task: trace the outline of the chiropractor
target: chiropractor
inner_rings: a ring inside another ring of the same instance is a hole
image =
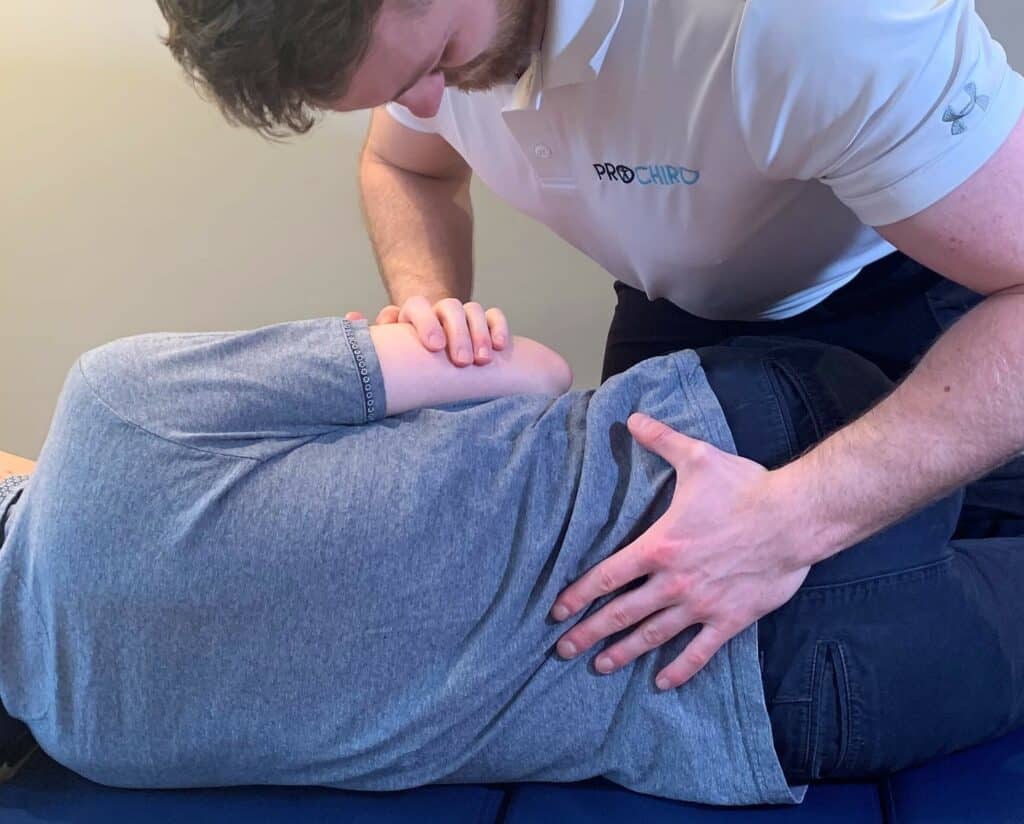
[[[639,578],[647,579],[576,625],[557,646],[564,656],[580,655],[608,636],[633,628],[599,655],[597,669],[612,672],[698,623],[701,632],[656,678],[659,688],[680,686],[701,669],[728,639],[792,597],[811,567],[952,490],[1004,467],[967,491],[991,531],[1015,531],[1024,493],[1012,457],[1024,449],[1024,86],[969,0],[842,0],[808,3],[756,0],[389,0],[331,3],[332,12],[228,15],[217,0],[158,0],[171,26],[168,42],[175,55],[213,94],[231,119],[267,132],[309,130],[319,110],[375,109],[360,171],[369,231],[391,301],[377,322],[411,321],[429,349],[447,348],[454,363],[485,363],[508,329],[473,302],[471,174],[593,258],[614,276],[619,299],[605,357],[605,377],[667,349],[707,345],[736,334],[794,335],[841,343],[872,359],[902,383],[874,408],[786,466],[771,470],[697,442],[637,414],[628,421],[631,434],[678,470],[673,505],[649,531],[568,586],[553,605],[552,616],[562,620]]]

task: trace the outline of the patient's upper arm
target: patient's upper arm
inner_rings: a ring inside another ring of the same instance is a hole
[[[168,440],[204,450],[250,455],[264,454],[263,441],[315,437],[339,426],[357,426],[414,408],[521,393],[561,394],[572,381],[568,366],[555,352],[530,339],[514,338],[512,348],[496,355],[488,366],[456,368],[443,353],[431,353],[422,346],[411,325],[369,326],[366,321],[350,322],[334,317],[278,324],[248,331],[192,334],[150,334],[121,339],[82,355],[82,373],[92,390],[113,411],[128,422]]]
[[[212,451],[250,454],[254,443],[268,440],[316,437],[339,426],[359,425],[382,418],[384,389],[366,322],[352,323],[333,317],[277,324],[238,332],[139,335],[121,339],[85,353],[81,359],[82,375],[94,393],[119,417],[153,434],[184,445]]]

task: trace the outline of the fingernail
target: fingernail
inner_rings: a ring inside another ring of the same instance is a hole
[[[456,357],[459,361],[466,362],[472,360],[472,357],[469,350],[465,348],[458,348]]]
[[[559,653],[563,658],[571,658],[577,655],[577,650],[575,645],[570,642],[563,642],[557,646]]]
[[[563,605],[557,605],[552,611],[552,617],[557,621],[562,621],[569,617],[569,609]]]
[[[613,662],[608,656],[601,656],[596,660],[595,665],[597,670],[602,673],[607,673],[611,671],[613,667]]]
[[[505,341],[504,336],[498,335],[493,338],[494,343],[499,346],[504,345]]]
[[[661,677],[656,680],[656,686],[661,690],[667,690],[669,687],[669,679]]]
[[[486,359],[489,354],[488,350],[484,347],[480,347],[478,351],[478,357],[482,359]]]
[[[431,333],[429,337],[430,346],[439,347],[443,345],[443,340],[439,334],[435,333]]]

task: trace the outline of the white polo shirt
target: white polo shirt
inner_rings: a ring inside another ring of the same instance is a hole
[[[398,104],[389,104],[390,114],[408,127],[441,135],[463,156],[483,182],[516,207],[542,222],[624,282],[706,319],[777,320],[803,312],[852,279],[862,267],[894,251],[872,228],[918,214],[966,181],[1004,142],[1024,109],[1024,82],[977,14],[973,0],[552,0],[543,49],[518,84],[470,94],[447,88],[438,116],[419,120]]]

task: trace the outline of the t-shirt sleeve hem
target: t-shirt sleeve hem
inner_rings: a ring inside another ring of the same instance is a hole
[[[363,402],[364,422],[369,423],[383,419],[386,415],[386,398],[382,370],[371,336],[368,321],[351,321],[340,319],[343,334],[353,361],[356,376],[361,386]]]

